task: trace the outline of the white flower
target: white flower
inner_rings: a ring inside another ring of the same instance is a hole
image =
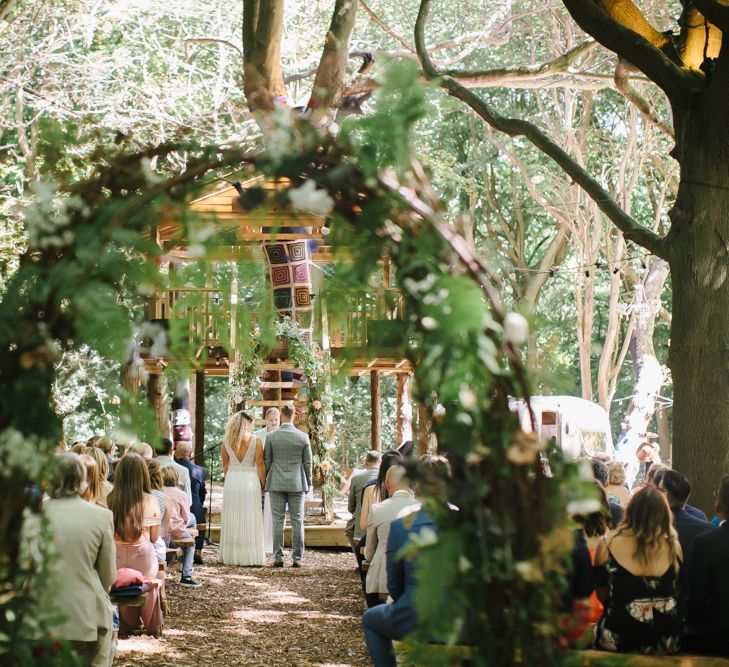
[[[573,515],[585,515],[600,511],[602,507],[600,501],[596,498],[586,498],[570,501],[567,505],[567,513]]]
[[[515,569],[525,582],[536,583],[543,581],[544,576],[539,566],[534,563],[534,561],[520,561],[515,564]]]
[[[326,190],[318,190],[313,180],[307,180],[302,186],[296,189],[289,190],[289,198],[293,206],[296,208],[315,215],[328,216],[333,208],[334,202]]]
[[[458,563],[459,565],[459,569],[461,573],[465,573],[469,571],[472,567],[472,565],[468,558],[460,554]]]
[[[478,400],[476,394],[470,389],[464,386],[460,389],[459,394],[459,400],[461,404],[465,409],[469,410],[474,408],[477,406]]]
[[[503,326],[504,330],[504,340],[508,343],[518,346],[523,344],[528,340],[529,328],[527,320],[520,313],[510,312],[505,317]]]
[[[435,407],[433,411],[433,417],[437,419],[443,418],[446,414],[446,409],[443,405],[439,403]]]
[[[417,540],[418,545],[422,547],[426,546],[430,546],[436,544],[438,540],[436,532],[432,529],[426,526],[422,528],[418,535]]]
[[[439,325],[437,320],[431,316],[426,316],[421,319],[421,324],[424,329],[430,331],[437,329]]]

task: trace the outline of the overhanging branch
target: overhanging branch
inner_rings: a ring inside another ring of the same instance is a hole
[[[604,46],[624,59],[640,70],[663,90],[673,103],[683,99],[702,82],[703,77],[681,68],[674,60],[678,61],[678,56],[672,46],[653,40],[654,35],[659,35],[630,0],[609,4],[617,10],[609,14],[610,7],[602,8],[592,0],[563,0],[563,4],[580,27]],[[618,21],[618,9],[625,5],[630,11],[631,28]],[[675,59],[673,60],[661,50],[661,46]]]
[[[605,189],[560,146],[535,125],[524,120],[507,118],[493,111],[487,103],[450,76],[443,76],[435,69],[429,55],[425,49],[424,32],[429,10],[430,0],[421,0],[420,8],[415,26],[415,40],[416,48],[425,76],[429,79],[438,79],[440,86],[472,108],[483,120],[496,129],[510,136],[523,136],[550,158],[562,169],[588,194],[598,207],[624,234],[626,238],[640,245],[659,257],[666,258],[668,248],[665,239],[637,223],[632,217],[622,210]]]
[[[695,6],[707,20],[725,33],[729,32],[729,5],[723,3],[716,0],[691,0]]]

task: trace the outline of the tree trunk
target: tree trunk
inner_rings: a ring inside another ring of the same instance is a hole
[[[579,358],[582,398],[592,401],[593,397],[591,366],[591,352],[593,323],[594,317],[593,276],[585,276],[584,282],[578,278],[577,291],[577,335],[579,351]]]
[[[380,400],[380,380],[379,371],[370,371],[370,378],[371,415],[371,449],[379,451],[381,448],[381,423]]]
[[[631,307],[635,318],[632,346],[636,377],[636,382],[630,408],[626,417],[628,425],[625,450],[620,452],[620,459],[629,463],[628,483],[637,471],[637,459],[635,459],[635,451],[644,438],[656,409],[656,400],[665,381],[665,375],[662,367],[655,355],[653,340],[656,318],[660,309],[662,291],[669,273],[669,264],[664,260],[656,259],[652,264],[642,284],[637,285],[633,303]]]
[[[169,407],[169,395],[167,378],[165,374],[150,374],[147,386],[147,394],[148,400],[154,411],[161,438],[170,438]]]
[[[195,413],[194,436],[194,442],[195,462],[199,465],[204,465],[204,456],[205,414],[205,376],[203,371],[197,371],[195,375]]]
[[[412,403],[412,379],[409,373],[397,374],[397,412],[396,417],[397,447],[413,438],[412,425],[413,408]]]

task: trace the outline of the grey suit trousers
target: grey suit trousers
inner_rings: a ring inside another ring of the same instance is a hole
[[[273,543],[274,561],[283,563],[283,541],[286,504],[288,504],[292,530],[292,562],[299,562],[303,559],[304,547],[304,528],[303,524],[304,506],[304,492],[270,491],[271,507],[273,523]]]

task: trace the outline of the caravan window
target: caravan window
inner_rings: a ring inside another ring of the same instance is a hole
[[[581,431],[582,446],[587,454],[587,455],[591,456],[597,453],[603,453],[607,451],[608,436],[605,432],[597,431]]]

